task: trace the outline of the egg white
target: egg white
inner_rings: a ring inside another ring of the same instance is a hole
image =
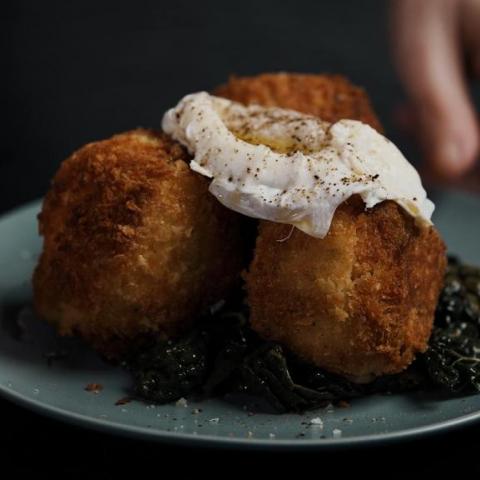
[[[209,190],[226,207],[251,217],[290,224],[315,237],[323,238],[328,232],[335,211],[340,204],[353,195],[359,194],[368,209],[385,200],[395,201],[422,224],[430,224],[434,206],[427,196],[417,172],[393,143],[369,126],[358,121],[345,119],[332,124],[295,111],[271,107],[247,106],[201,92],[185,97],[164,115],[162,125],[164,131],[185,146],[194,157],[190,164],[193,170],[212,179]]]

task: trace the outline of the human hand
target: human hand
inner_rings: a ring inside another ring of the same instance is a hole
[[[480,0],[392,0],[390,10],[392,45],[396,66],[409,98],[409,103],[401,112],[402,123],[407,124],[417,137],[433,173],[443,178],[457,179],[474,166],[480,147],[480,137],[478,120],[469,94],[467,81],[469,76],[480,78]]]

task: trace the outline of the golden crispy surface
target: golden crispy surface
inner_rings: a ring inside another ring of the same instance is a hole
[[[221,206],[207,191],[209,181],[188,169],[186,151],[164,134],[145,130],[136,130],[84,146],[62,164],[45,199],[40,217],[40,231],[44,238],[44,249],[34,276],[35,306],[41,315],[56,325],[62,334],[78,333],[108,355],[145,332],[173,333],[194,321],[201,309],[223,297],[237,281],[244,263],[245,237],[242,233],[243,218]]]
[[[286,242],[277,241],[289,236],[291,226],[262,221],[256,247],[255,256],[246,279],[253,328],[266,338],[281,342],[305,359],[337,373],[366,378],[372,376],[401,371],[411,362],[415,353],[424,350],[430,333],[438,293],[442,283],[445,264],[444,245],[434,228],[417,228],[412,218],[393,202],[385,202],[368,211],[364,210],[363,201],[353,198],[337,210],[330,232],[324,240],[316,239],[296,230]]]
[[[291,226],[261,221],[254,258],[246,278],[252,326],[262,336],[282,343],[305,359],[334,372],[364,380],[383,374],[401,371],[412,361],[415,353],[425,349],[431,330],[434,310],[441,285],[446,262],[443,242],[434,228],[418,228],[407,214],[393,202],[385,202],[366,212],[360,199],[352,199],[337,210],[330,232],[324,240],[316,239],[296,230],[287,241],[277,242],[289,236]],[[215,93],[246,104],[255,103],[288,108],[315,115],[332,122],[342,118],[351,118],[363,121],[381,131],[381,127],[365,93],[341,77],[329,75],[264,74],[257,77],[233,78],[224,86],[217,89]]]
[[[265,106],[275,106],[290,109],[317,116],[327,121],[333,122],[345,117],[362,121],[382,132],[382,127],[372,108],[369,100],[363,89],[352,84],[345,78],[339,75],[328,75],[272,73],[250,77],[231,77],[227,83],[215,89],[214,94],[231,99],[244,104],[257,104]]]

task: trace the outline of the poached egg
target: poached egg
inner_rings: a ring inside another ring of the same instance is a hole
[[[421,224],[430,225],[434,206],[427,196],[417,172],[392,142],[369,126],[359,121],[343,119],[331,124],[313,116],[275,107],[247,106],[203,92],[186,95],[176,106],[165,113],[162,123],[163,130],[186,147],[193,157],[190,164],[191,169],[211,179],[209,191],[226,207],[251,217],[292,225],[310,235],[321,239],[328,233],[335,211],[339,205],[353,195],[360,195],[368,209],[385,200],[395,201]]]

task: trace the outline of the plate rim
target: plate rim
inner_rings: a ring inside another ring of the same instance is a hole
[[[287,450],[341,449],[349,447],[365,447],[423,438],[438,433],[442,433],[471,424],[480,422],[480,410],[442,421],[423,426],[404,429],[399,431],[349,437],[318,439],[271,439],[232,437],[218,437],[213,435],[172,432],[97,418],[46,403],[19,392],[5,385],[0,384],[0,397],[17,405],[41,415],[71,425],[104,433],[142,440],[196,447],[212,447],[228,449],[240,448],[247,450]],[[23,204],[15,208],[0,214],[0,224],[26,212],[32,209],[40,209],[43,199],[39,198]],[[465,192],[453,192],[447,189],[447,193],[459,193],[465,195]]]
[[[29,210],[35,207],[40,211],[40,207],[41,207],[43,203],[44,197],[39,197],[21,204],[11,209],[4,211],[0,213],[0,224],[5,221],[9,221],[13,217],[14,217],[23,213],[27,210]]]
[[[349,437],[318,439],[269,439],[233,437],[218,437],[213,435],[172,432],[134,425],[128,425],[120,422],[104,420],[51,405],[23,394],[5,385],[0,385],[0,397],[12,402],[17,405],[44,416],[69,424],[83,428],[140,440],[197,447],[219,447],[227,449],[238,448],[253,450],[302,449],[324,449],[371,446],[423,438],[438,433],[444,433],[453,429],[480,422],[480,410],[450,419],[419,427],[410,428],[399,431]]]

